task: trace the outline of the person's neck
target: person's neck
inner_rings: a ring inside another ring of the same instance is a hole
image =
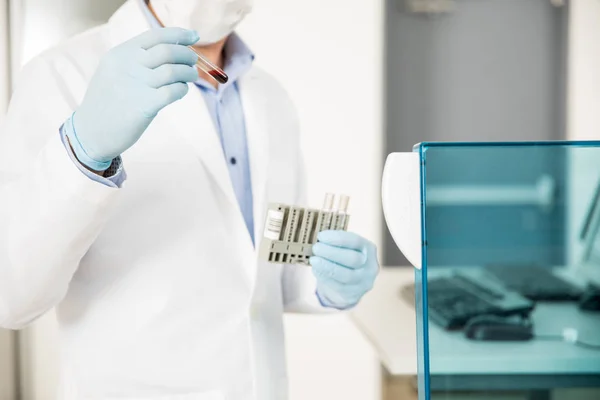
[[[224,56],[224,47],[226,42],[228,38],[227,37],[217,42],[208,45],[196,46],[192,46],[197,50],[203,54],[209,61],[221,68],[223,68],[225,63]],[[210,75],[198,68],[199,73],[199,77],[212,84],[216,88],[218,85]],[[147,1],[148,8],[159,23],[163,27],[165,26],[155,12],[152,6],[151,1]]]
[[[227,40],[227,37],[218,42],[206,45],[198,46],[192,46],[197,50],[201,52],[206,58],[214,64],[221,68],[225,67],[224,66],[224,47]]]

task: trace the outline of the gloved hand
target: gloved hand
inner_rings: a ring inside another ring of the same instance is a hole
[[[103,58],[89,85],[88,89],[80,106],[73,115],[71,130],[67,135],[80,162],[97,171],[103,171],[110,166],[111,161],[137,142],[159,111],[168,105],[184,97],[188,91],[187,82],[195,82],[198,78],[198,72],[195,66],[198,56],[186,46],[195,44],[199,39],[197,32],[176,28],[162,28],[148,31],[110,50]]]
[[[355,306],[366,293],[371,290],[379,271],[379,264],[377,258],[377,249],[374,244],[356,234],[344,231],[325,231],[318,234],[318,242],[313,247],[313,256],[310,260],[313,272],[317,280],[317,294],[322,304],[326,306],[341,309],[345,309]]]

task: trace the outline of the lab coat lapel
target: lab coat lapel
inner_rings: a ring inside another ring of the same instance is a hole
[[[109,35],[109,48],[112,48],[125,42],[126,41],[135,37],[150,29],[150,24],[144,15],[137,0],[127,0],[113,15],[109,21],[110,32]]]
[[[255,240],[258,244],[263,227],[264,220],[267,179],[268,174],[269,156],[268,113],[265,94],[259,78],[252,69],[238,81],[245,117],[253,196],[253,210],[255,230]]]
[[[238,209],[237,201],[226,163],[221,143],[213,122],[199,89],[191,84],[189,93],[181,100],[164,109],[165,116],[176,133],[184,139],[206,169],[216,186],[221,189],[230,203]]]

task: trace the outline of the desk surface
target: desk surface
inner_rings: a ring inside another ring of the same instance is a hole
[[[575,374],[600,374],[600,351],[578,347],[570,343],[557,341],[537,340],[526,342],[479,342],[466,339],[462,332],[447,332],[430,322],[430,348],[436,355],[430,362],[431,375],[471,375],[492,374],[496,375],[533,374],[547,375],[552,374],[570,375]],[[416,338],[416,318],[414,309],[400,296],[400,287],[414,282],[414,270],[410,268],[383,268],[375,287],[352,313],[352,317],[359,328],[376,349],[382,362],[392,375],[415,375],[417,371]],[[542,335],[561,335],[563,328],[571,327],[579,330],[583,341],[600,344],[600,313],[581,313],[573,302],[552,304],[538,304],[532,316],[536,333]]]

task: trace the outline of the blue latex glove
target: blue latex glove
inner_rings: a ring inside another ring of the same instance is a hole
[[[317,280],[317,295],[324,306],[340,309],[345,309],[355,306],[365,294],[371,290],[380,269],[377,257],[377,249],[374,244],[356,234],[344,231],[325,231],[318,234],[318,242],[313,247],[313,256],[310,260],[313,272]]]
[[[195,82],[199,76],[195,66],[198,56],[186,46],[195,44],[199,39],[197,32],[176,28],[162,28],[148,31],[112,49],[103,57],[90,83],[82,103],[67,125],[67,135],[79,161],[94,170],[102,171],[108,168],[113,160],[137,142],[160,110],[188,94],[188,82]]]

